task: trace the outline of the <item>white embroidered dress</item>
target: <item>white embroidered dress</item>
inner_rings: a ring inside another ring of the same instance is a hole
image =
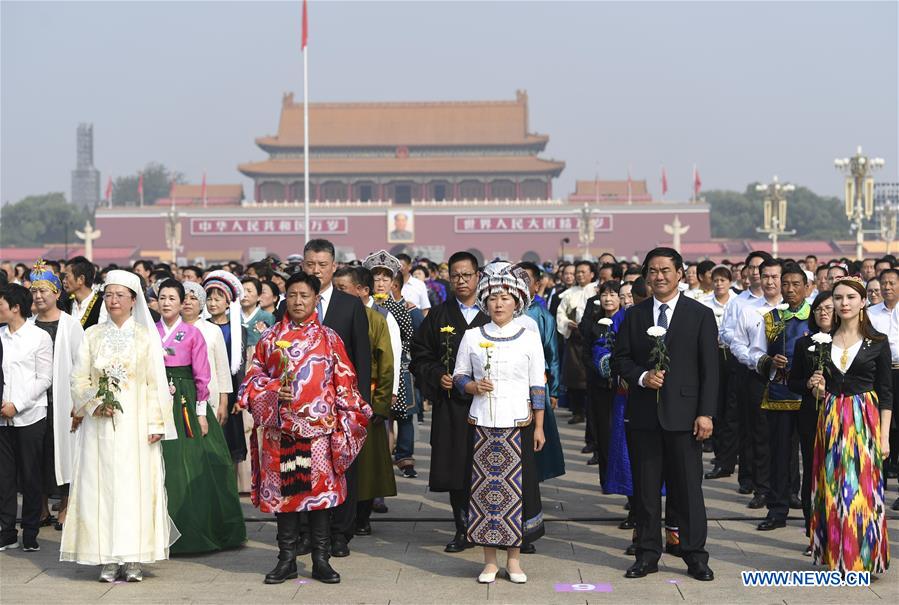
[[[167,434],[168,420],[163,405],[171,409],[171,400],[162,401],[152,358],[157,352],[150,338],[158,338],[131,317],[119,328],[111,321],[87,329],[72,377],[72,399],[76,415],[84,417],[75,458],[69,505],[60,548],[60,560],[92,565],[129,562],[148,563],[168,558],[169,546],[180,536],[168,516],[161,442],[148,444],[149,434]],[[98,405],[95,398],[101,371],[113,364],[120,366],[126,376],[117,398],[124,410],[115,414],[115,429],[110,418],[97,418],[92,415]]]

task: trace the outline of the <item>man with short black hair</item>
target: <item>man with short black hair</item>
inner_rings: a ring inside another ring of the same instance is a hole
[[[9,284],[0,291],[0,325],[0,340],[4,354],[2,361],[5,384],[0,411],[0,551],[19,547],[16,527],[17,491],[23,493],[21,524],[23,531],[22,548],[26,551],[40,551],[37,539],[41,522],[41,511],[44,446],[47,410],[47,391],[51,388],[53,365],[53,345],[49,334],[26,319],[31,316],[32,296],[28,289],[18,284]]]
[[[636,561],[627,571],[626,578],[639,578],[658,571],[658,561],[662,553],[661,532],[661,490],[664,481],[668,498],[673,499],[680,518],[680,552],[694,580],[713,581],[714,574],[708,565],[706,513],[702,489],[702,441],[711,436],[718,388],[716,323],[712,311],[700,303],[680,294],[678,286],[684,272],[681,254],[670,248],[657,248],[647,254],[644,264],[644,273],[652,283],[653,298],[629,308],[619,329],[612,360],[612,370],[630,385],[626,416],[630,432],[628,446],[632,467],[636,513]],[[646,333],[652,326],[666,329],[664,340],[670,361],[668,370],[656,370],[652,352],[655,340]]]
[[[404,299],[418,307],[426,317],[431,306],[426,284],[421,280],[411,275],[412,265],[412,258],[407,254],[401,253],[395,256],[400,261],[401,269],[404,281],[402,292]]]
[[[446,552],[457,553],[473,546],[467,539],[469,493],[471,485],[472,462],[471,458],[472,426],[468,422],[468,412],[473,398],[454,389],[452,379],[458,347],[466,330],[486,325],[491,320],[476,305],[476,289],[479,277],[478,260],[469,252],[457,252],[449,258],[450,281],[453,287],[452,295],[443,303],[434,307],[416,332],[411,345],[411,370],[418,386],[432,405],[431,454],[429,489],[434,492],[449,492],[455,525],[454,539],[444,548]]]
[[[99,286],[95,287],[95,266],[82,255],[69,260],[63,282],[65,290],[68,294],[64,310],[81,323],[83,329],[107,322],[107,313],[102,298],[102,292]]]
[[[138,275],[144,282],[146,284],[150,283],[150,277],[154,267],[153,263],[151,261],[144,259],[139,259],[133,263],[132,271]]]

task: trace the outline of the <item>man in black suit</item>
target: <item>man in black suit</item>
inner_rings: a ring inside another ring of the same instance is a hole
[[[321,323],[335,331],[342,339],[356,372],[359,392],[366,402],[371,402],[371,357],[368,333],[368,322],[363,305],[358,297],[347,294],[333,287],[332,280],[336,267],[334,246],[329,240],[313,239],[305,244],[303,268],[306,273],[315,275],[322,282],[317,309]],[[356,462],[346,471],[347,497],[344,503],[332,510],[332,545],[331,554],[336,557],[344,557],[349,555],[348,543],[354,534],[357,503],[357,485]],[[311,542],[304,526],[296,553],[300,555],[311,552]],[[378,430],[384,430],[382,425]]]
[[[647,254],[642,273],[652,285],[653,297],[631,308],[620,327],[612,361],[613,371],[625,379],[630,387],[626,416],[632,436],[629,444],[637,512],[637,543],[636,562],[627,570],[626,577],[637,578],[658,571],[657,562],[661,555],[661,489],[664,481],[668,498],[673,498],[679,515],[681,554],[693,578],[706,581],[714,579],[705,548],[707,522],[701,483],[702,477],[701,442],[712,434],[712,416],[716,409],[718,384],[717,327],[711,308],[679,294],[678,285],[683,276],[683,261],[678,252],[670,248],[657,248]],[[665,342],[670,360],[670,369],[657,371],[651,356],[654,341],[646,332],[652,325],[666,328]]]

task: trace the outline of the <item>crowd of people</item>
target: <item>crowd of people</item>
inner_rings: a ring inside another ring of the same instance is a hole
[[[687,262],[672,248],[654,248],[639,265],[604,254],[595,262],[481,262],[469,252],[456,252],[443,264],[380,250],[360,261],[338,263],[332,243],[314,238],[299,255],[204,267],[137,261],[130,267],[97,267],[87,259],[39,260],[31,267],[0,262],[0,550],[37,551],[42,526],[61,531],[60,560],[100,566],[101,581],[141,581],[143,565],[175,556],[238,548],[248,539],[239,494],[277,522],[278,561],[263,581],[274,585],[298,576],[297,556],[311,555],[313,578],[328,584],[341,581],[329,559],[349,556],[351,539],[372,534],[371,515],[398,493],[397,479],[416,479],[415,426],[431,411],[429,489],[448,493],[455,529],[448,554],[482,546],[485,565],[477,581],[492,583],[501,572],[496,551],[506,550],[505,573],[514,584],[528,581],[520,559],[545,532],[539,483],[566,473],[556,410],[569,409],[568,425],[584,425],[583,463],[596,466],[601,492],[625,496],[628,513],[618,527],[632,531],[630,579],[656,572],[663,551],[681,558],[695,580],[714,580],[706,546],[707,524],[702,482],[736,475],[749,509],[767,509],[758,531],[783,529],[791,509],[802,510],[808,546],[803,553],[830,570],[884,573],[889,565],[887,518],[889,480],[897,478],[897,432],[891,406],[899,386],[899,264],[894,256],[861,260],[775,259],[760,250],[735,263]],[[703,469],[703,452],[714,454],[710,468]]]

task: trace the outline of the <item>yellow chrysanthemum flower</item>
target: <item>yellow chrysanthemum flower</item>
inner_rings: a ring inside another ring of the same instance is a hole
[[[275,344],[278,348],[282,349],[286,349],[290,347],[292,343],[289,341],[284,340],[280,340],[275,342]]]
[[[455,330],[453,326],[448,325],[441,328],[440,327],[440,332],[443,333],[455,334]]]
[[[488,341],[484,341],[480,343],[480,347],[485,349],[489,349],[494,347],[493,343]]]

